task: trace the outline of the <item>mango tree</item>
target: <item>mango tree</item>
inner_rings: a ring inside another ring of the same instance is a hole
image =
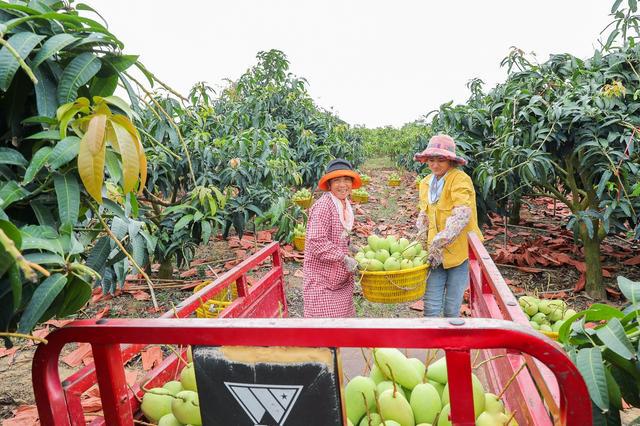
[[[621,46],[614,45],[615,36],[589,59],[583,60],[567,54],[552,55],[550,60],[542,64],[531,63],[517,48],[502,62],[510,68],[507,81],[486,93],[477,94],[464,106],[460,120],[439,121],[448,125],[440,127],[475,141],[481,146],[474,160],[475,180],[484,193],[498,193],[505,197],[517,197],[524,191],[550,196],[566,204],[572,212],[567,225],[582,243],[586,266],[586,290],[593,298],[605,298],[599,247],[604,237],[611,233],[628,233],[635,228],[635,236],[640,237],[640,198],[632,190],[640,178],[639,157],[636,138],[640,127],[640,79],[638,72],[640,65],[640,48],[627,32]],[[630,2],[630,14],[614,10],[634,20],[635,2]],[[434,121],[434,130],[440,128]],[[619,0],[613,7],[620,7]]]
[[[132,124],[134,114],[127,103],[112,94],[119,83],[136,96],[124,72],[133,65],[138,65],[136,56],[122,54],[123,45],[103,24],[83,16],[67,3],[35,0],[0,3],[0,164],[0,333],[12,332],[29,333],[36,324],[54,316],[70,315],[83,306],[92,293],[91,283],[98,281],[108,290],[123,282],[131,263],[144,264],[149,246],[143,224],[132,217],[138,206],[134,192],[143,186],[146,173],[145,154],[137,131]],[[80,5],[82,10],[91,10],[87,5]]]

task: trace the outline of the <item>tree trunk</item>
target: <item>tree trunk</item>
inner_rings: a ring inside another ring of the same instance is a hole
[[[518,225],[520,222],[520,212],[522,204],[521,197],[520,193],[514,200],[513,200],[511,204],[511,208],[509,214],[509,224],[512,225]]]
[[[172,257],[168,257],[170,258],[164,259],[161,262],[159,271],[158,276],[161,279],[171,279],[173,274],[173,266]]]
[[[588,295],[597,300],[606,300],[606,294],[603,281],[602,267],[600,259],[600,241],[598,229],[598,222],[594,220],[594,236],[590,238],[584,225],[581,226],[581,239],[583,243],[586,268],[586,283],[585,288]]]

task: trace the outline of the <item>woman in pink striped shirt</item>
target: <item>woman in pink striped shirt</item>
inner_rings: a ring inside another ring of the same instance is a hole
[[[357,262],[350,254],[350,235],[354,221],[354,215],[349,199],[352,190],[361,187],[361,179],[347,160],[337,159],[329,163],[326,173],[319,181],[318,188],[326,192],[311,207],[307,226],[303,267],[304,277],[304,317],[355,317],[355,309],[353,300],[354,278]]]

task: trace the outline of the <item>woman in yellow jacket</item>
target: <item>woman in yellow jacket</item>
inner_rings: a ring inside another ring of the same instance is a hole
[[[419,213],[416,224],[419,234],[426,234],[429,255],[430,269],[424,300],[424,317],[459,317],[463,295],[469,284],[468,245],[468,233],[473,232],[483,239],[477,223],[476,196],[471,178],[457,166],[466,164],[466,160],[456,155],[455,141],[449,135],[436,135],[431,138],[426,149],[414,156],[415,161],[426,162],[431,173],[421,180],[419,188]]]

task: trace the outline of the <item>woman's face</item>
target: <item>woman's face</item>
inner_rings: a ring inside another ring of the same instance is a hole
[[[452,168],[451,161],[443,157],[429,157],[426,162],[429,168],[434,175],[439,178],[445,175],[450,168]]]
[[[331,179],[328,184],[331,193],[339,199],[342,200],[346,199],[346,197],[350,195],[352,189],[353,181],[351,177],[342,176],[337,178]]]

